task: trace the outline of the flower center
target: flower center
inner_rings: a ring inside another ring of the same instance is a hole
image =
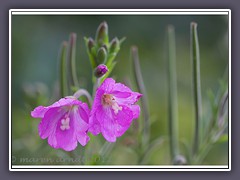
[[[64,131],[65,130],[71,129],[70,128],[70,124],[69,126],[70,118],[66,115],[65,114],[65,118],[61,120],[61,124],[60,129]]]
[[[102,104],[105,106],[111,106],[114,111],[115,114],[117,114],[119,110],[122,110],[122,107],[118,105],[116,101],[114,96],[110,94],[104,94],[102,97]]]

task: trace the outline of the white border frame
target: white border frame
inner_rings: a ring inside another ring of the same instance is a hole
[[[9,12],[9,170],[12,171],[231,171],[231,10],[229,9],[10,9]],[[190,165],[184,166],[160,166],[141,166],[143,165],[135,166],[95,166],[97,165],[90,166],[86,165],[82,166],[78,166],[74,165],[70,166],[60,165],[51,166],[47,165],[45,166],[31,165],[33,166],[25,165],[12,165],[11,142],[11,118],[12,120],[11,111],[11,31],[11,23],[12,23],[11,19],[12,15],[228,15],[229,25],[229,111],[229,150],[228,165],[216,166],[218,165],[208,166],[199,165],[189,166]]]

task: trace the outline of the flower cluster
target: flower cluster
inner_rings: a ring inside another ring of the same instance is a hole
[[[63,98],[48,107],[40,106],[34,109],[31,113],[32,117],[37,118],[42,118],[38,128],[40,137],[44,139],[48,138],[49,145],[56,149],[60,148],[66,151],[73,151],[77,146],[78,141],[84,147],[90,139],[87,133],[90,132],[94,135],[101,133],[108,142],[115,142],[117,137],[122,136],[126,130],[130,127],[132,120],[138,118],[140,113],[140,106],[135,104],[142,95],[140,93],[134,92],[129,88],[123,84],[117,83],[111,78],[107,78],[96,91],[94,102],[92,106],[92,110],[90,110],[87,104],[80,101],[75,97],[72,96]]]

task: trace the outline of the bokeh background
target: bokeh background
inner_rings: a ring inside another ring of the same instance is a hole
[[[61,150],[56,150],[47,145],[47,140],[41,140],[38,134],[37,127],[40,120],[31,118],[30,113],[36,105],[48,105],[58,99],[56,92],[59,74],[58,68],[59,64],[58,57],[60,46],[63,40],[68,40],[70,32],[77,32],[77,71],[81,86],[91,91],[92,87],[90,63],[88,59],[83,37],[94,37],[98,25],[103,21],[108,22],[110,39],[126,37],[117,58],[118,63],[112,74],[116,80],[132,84],[132,89],[136,90],[134,83],[132,61],[130,57],[130,49],[132,45],[138,46],[142,73],[148,96],[151,119],[151,140],[160,137],[168,136],[168,105],[167,100],[168,94],[167,73],[166,28],[170,23],[175,27],[176,37],[177,65],[177,76],[179,112],[179,140],[192,144],[193,139],[194,115],[192,92],[191,88],[192,84],[190,53],[190,22],[197,22],[200,47],[202,95],[203,99],[203,111],[205,115],[209,113],[210,102],[207,93],[210,89],[215,94],[220,86],[219,82],[227,72],[228,66],[228,17],[220,15],[198,15],[194,16],[188,15],[120,15],[109,16],[89,15],[70,16],[56,15],[12,15],[12,57],[11,61],[12,77],[11,81],[12,87],[12,148],[13,164],[47,164],[46,162],[34,161],[34,158],[48,157],[53,158],[60,158],[70,156]],[[108,157],[107,164],[138,164],[138,158],[130,143],[126,143],[133,134],[135,127],[131,127],[128,133],[119,138]],[[228,142],[215,144],[205,159],[203,164],[228,164]],[[156,148],[147,160],[147,164],[163,165],[170,164],[169,144],[167,142]],[[30,158],[29,162],[21,162],[20,158]],[[55,162],[52,164],[69,164],[65,162]],[[80,152],[82,147],[78,147],[75,153]]]

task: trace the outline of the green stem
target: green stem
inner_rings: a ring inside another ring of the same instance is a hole
[[[193,148],[193,154],[197,154],[198,152],[200,140],[200,124],[202,113],[201,85],[200,78],[200,59],[199,46],[197,30],[197,24],[193,22],[191,24],[191,59],[193,67],[193,88],[194,98],[195,118],[195,130]]]
[[[167,32],[168,36],[168,68],[169,88],[169,96],[168,94],[169,100],[169,132],[170,142],[170,146],[172,161],[173,162],[175,158],[179,153],[178,134],[178,108],[177,93],[177,89],[176,70],[176,63],[175,34],[174,27],[170,25],[168,28]]]
[[[65,40],[62,44],[60,52],[60,89],[61,97],[64,97],[68,95],[68,91],[67,76],[67,48],[68,45],[66,41]]]
[[[70,66],[70,70],[71,76],[70,80],[71,84],[70,86],[72,86],[72,85],[76,87],[79,87],[78,78],[77,79],[76,64],[76,43],[77,35],[75,33],[71,33],[70,35],[69,42],[69,56]]]
[[[99,87],[101,82],[101,78],[98,78],[92,77],[96,79],[95,80],[93,87],[92,97],[94,98],[95,96],[96,91],[98,87]]]
[[[143,128],[143,137],[142,141],[143,149],[147,148],[150,136],[150,130],[149,113],[148,107],[147,94],[145,89],[144,82],[142,76],[141,70],[139,62],[138,51],[137,46],[136,48],[135,46],[131,48],[131,52],[133,60],[134,67],[134,71],[135,79],[137,83],[138,89],[141,94],[143,94],[142,99],[141,97],[141,101],[143,112],[144,121]]]

